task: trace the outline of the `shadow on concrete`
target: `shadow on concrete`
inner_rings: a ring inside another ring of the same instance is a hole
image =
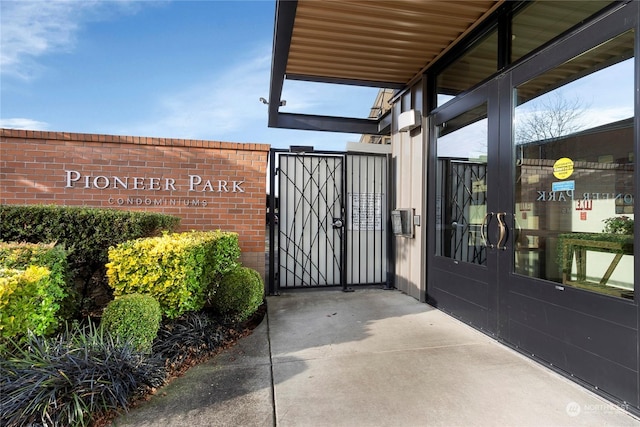
[[[194,367],[147,402],[114,422],[114,426],[349,426],[494,426],[498,425],[545,426],[639,425],[637,420],[605,401],[445,314],[400,292],[358,287],[352,294],[333,289],[311,290],[288,290],[279,296],[268,297],[268,314],[252,334],[207,363]]]
[[[274,426],[274,411],[268,313],[251,334],[241,339],[233,346],[223,351],[208,361],[191,368],[182,376],[174,380],[148,399],[113,421],[112,425],[119,427],[132,427],[161,426],[165,427],[228,426]],[[303,371],[305,367],[303,362],[297,369]],[[299,373],[292,370],[291,375]]]

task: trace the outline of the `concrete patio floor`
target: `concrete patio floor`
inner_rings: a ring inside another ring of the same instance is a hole
[[[449,316],[398,291],[364,288],[348,294],[335,289],[291,291],[268,298],[268,313],[252,334],[208,362],[190,369],[184,376],[175,380],[147,402],[114,421],[115,426],[458,426],[640,426],[638,419],[582,387],[508,348]]]

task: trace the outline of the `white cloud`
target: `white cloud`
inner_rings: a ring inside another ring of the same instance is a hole
[[[28,79],[34,76],[39,67],[33,59],[50,52],[68,51],[73,48],[76,33],[78,29],[77,18],[77,10],[83,8],[78,2],[60,1],[43,2],[37,1],[25,1],[21,2],[3,1],[1,5],[2,18],[0,61],[0,67],[3,74],[13,75],[23,79]]]
[[[259,101],[260,96],[268,99],[271,58],[271,47],[266,44],[256,49],[237,63],[213,75],[208,79],[172,93],[165,94],[157,99],[153,116],[148,121],[121,128],[117,133],[165,137],[263,143],[269,143],[280,148],[292,145],[332,145],[334,149],[343,149],[346,141],[359,141],[359,136],[322,132],[298,131],[268,128],[268,107]],[[317,85],[310,87],[294,84],[284,91],[282,98],[288,102],[281,110],[299,113],[338,115],[366,117],[377,93],[375,88],[364,92],[357,87],[355,96],[351,87],[334,85]],[[352,111],[360,111],[351,115],[335,110],[341,103],[350,106]],[[221,65],[226,61],[221,59]]]
[[[16,77],[25,80],[29,80],[37,76],[43,68],[38,62],[38,58],[51,53],[69,52],[74,49],[77,36],[84,22],[107,19],[113,10],[131,13],[138,8],[128,1],[105,1],[55,0],[40,1],[36,0],[10,1],[2,0],[0,4],[0,72],[4,75]]]
[[[0,119],[0,128],[18,129],[33,130],[46,130],[49,128],[49,124],[45,122],[35,120],[26,118],[11,118],[9,119]]]
[[[624,107],[626,106],[603,108],[592,108],[585,110],[584,115],[580,119],[581,129],[588,129],[607,124],[612,123],[633,117],[634,112],[633,109],[633,105],[631,105]]]
[[[264,47],[255,51],[251,57],[212,76],[208,79],[177,91],[160,96],[156,101],[154,116],[146,122],[132,125],[124,128],[119,132],[166,137],[204,139],[222,139],[259,123],[266,125],[267,107],[259,102],[259,97],[267,97],[270,60],[270,48]]]

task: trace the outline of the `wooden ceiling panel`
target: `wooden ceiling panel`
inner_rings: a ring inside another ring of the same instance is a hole
[[[500,4],[503,0],[461,0],[455,1],[389,0],[298,0],[286,70],[286,74],[350,80],[408,83],[459,40]]]

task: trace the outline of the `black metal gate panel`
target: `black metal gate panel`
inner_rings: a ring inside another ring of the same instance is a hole
[[[478,163],[456,160],[440,160],[441,164],[440,168],[445,174],[444,184],[448,202],[444,207],[445,224],[451,224],[451,231],[449,237],[442,242],[444,246],[442,253],[453,259],[479,265],[486,265],[486,248],[482,238],[482,223],[486,213],[486,189],[484,185],[487,177],[487,168],[485,163]]]
[[[388,284],[387,271],[389,250],[387,189],[388,185],[388,159],[387,155],[340,153],[299,153],[271,150],[271,182],[270,208],[270,260],[269,265],[270,291],[275,294],[277,289],[288,288],[342,286],[343,290],[348,290],[349,285]]]
[[[343,281],[342,275],[344,209],[344,156],[293,154],[282,154],[279,159],[278,178],[279,185],[278,258],[278,277],[280,287],[322,286],[341,285]]]

